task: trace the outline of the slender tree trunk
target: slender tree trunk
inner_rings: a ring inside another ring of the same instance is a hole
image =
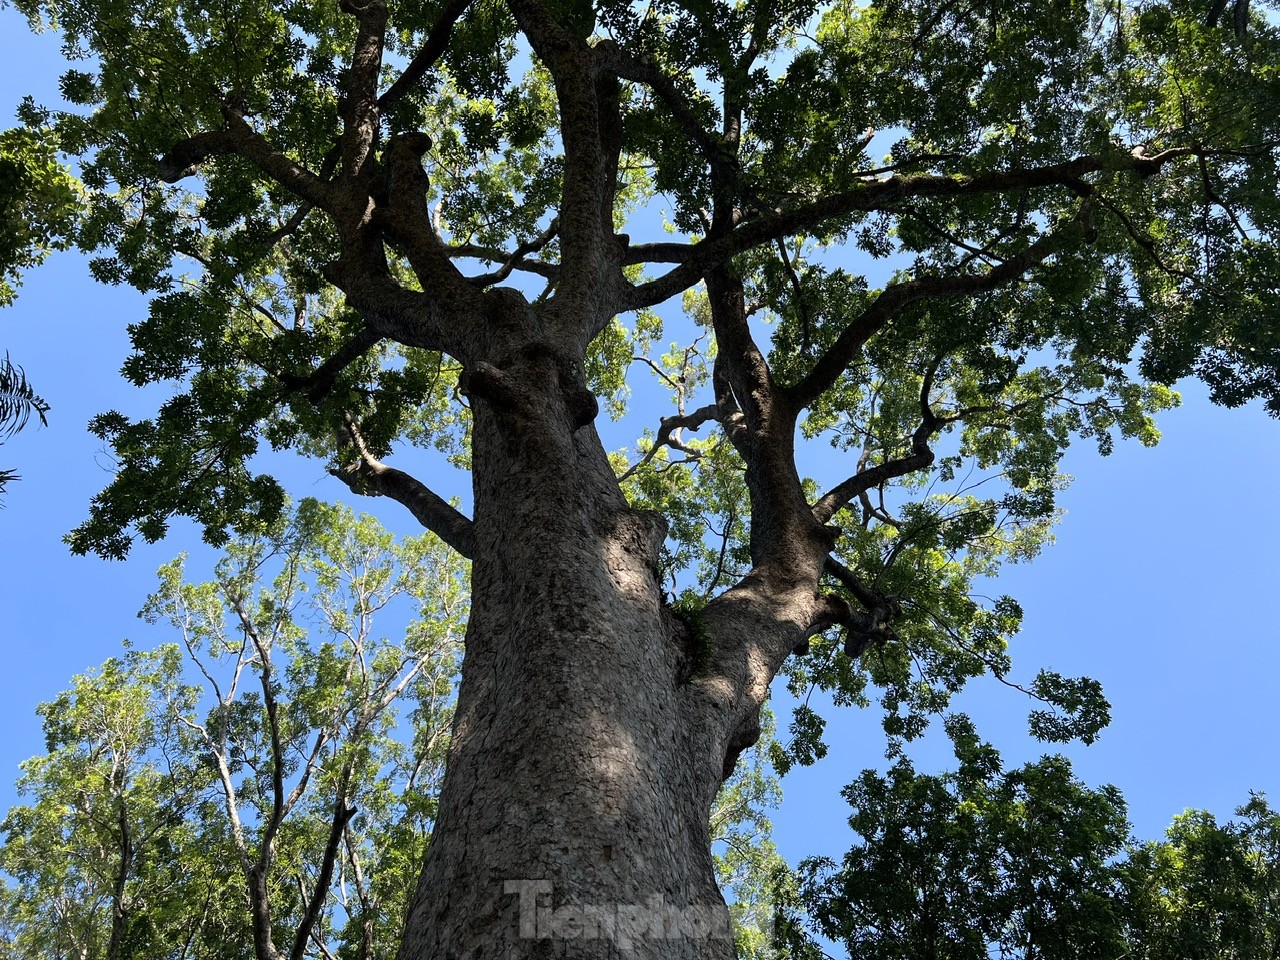
[[[714,879],[707,815],[725,773],[724,761],[691,724],[691,631],[663,605],[656,563],[666,528],[660,517],[628,508],[619,492],[573,369],[554,350],[526,345],[508,352],[467,382],[474,409],[475,536],[471,615],[454,731],[439,816],[402,948],[402,960],[544,957],[720,958],[733,956],[727,911]]]
[[[134,852],[132,832],[122,785],[122,792],[118,799],[117,810],[117,820],[120,831],[120,862],[113,886],[110,932],[107,948],[107,960],[118,960],[121,954],[129,911],[126,902],[127,885],[132,872]]]

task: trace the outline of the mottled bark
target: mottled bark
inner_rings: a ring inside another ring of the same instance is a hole
[[[695,642],[688,628],[664,606],[656,568],[666,522],[624,503],[585,404],[580,359],[544,338],[529,312],[513,321],[511,339],[466,380],[475,411],[472,606],[463,676],[440,814],[408,926],[402,958],[559,957],[731,957],[727,915],[712,870],[707,816],[725,771],[725,737],[707,736],[705,696],[691,676]]]

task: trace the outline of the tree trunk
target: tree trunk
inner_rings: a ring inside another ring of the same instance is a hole
[[[725,730],[707,732],[693,671],[693,632],[664,605],[656,567],[666,522],[625,504],[593,425],[594,403],[582,387],[581,365],[548,348],[524,346],[469,371],[464,384],[473,401],[475,513],[471,614],[455,726],[438,819],[402,946],[401,960],[546,957],[725,958],[734,956],[727,910],[714,878],[708,823],[709,810],[725,774]]]

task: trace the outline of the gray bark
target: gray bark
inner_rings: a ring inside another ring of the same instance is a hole
[[[531,312],[512,307],[520,328],[490,359],[473,365],[465,381],[474,409],[473,460],[475,495],[471,617],[453,738],[439,815],[401,953],[403,960],[541,957],[732,957],[728,915],[714,878],[708,822],[711,805],[738,752],[758,735],[757,714],[776,658],[772,652],[731,680],[694,669],[692,631],[663,604],[657,567],[666,521],[626,505],[593,425],[579,357],[547,336]],[[708,622],[718,631],[803,631],[809,612],[740,588],[708,610]]]

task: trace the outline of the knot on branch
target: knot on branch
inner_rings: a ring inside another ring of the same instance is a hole
[[[566,404],[569,414],[571,423],[575,431],[593,422],[599,413],[599,402],[595,395],[588,388],[583,388],[570,391],[566,397]]]
[[[501,410],[514,412],[521,407],[524,398],[514,378],[497,366],[484,361],[477,361],[463,369],[458,379],[459,390],[467,397],[482,400]]]
[[[893,620],[901,614],[901,607],[896,597],[882,597],[883,602],[868,611],[852,611],[849,620],[845,623],[846,631],[843,647],[844,653],[852,659],[856,658],[872,646],[881,646],[890,641],[896,641],[898,637],[891,627]]]
[[[586,384],[585,370],[580,362],[576,362],[564,353],[540,341],[528,345],[523,352],[525,358],[532,364],[548,362],[553,366],[556,379],[560,387],[573,432],[593,422],[599,412],[599,401]]]
[[[728,780],[734,770],[737,761],[741,754],[758,741],[762,731],[758,711],[753,711],[737,728],[732,731],[726,744],[722,774],[723,780]]]
[[[425,194],[431,184],[422,164],[422,157],[431,149],[433,142],[430,136],[420,131],[394,136],[383,153],[386,190],[392,202],[396,202],[396,197],[413,192],[420,203],[425,204]]]
[[[811,632],[810,636],[830,626],[841,625],[846,629],[843,650],[851,658],[856,658],[872,646],[878,646],[899,639],[891,625],[902,613],[900,598],[882,593],[863,583],[854,572],[832,557],[828,557],[823,569],[839,582],[864,609],[856,610],[840,597],[845,607],[845,615],[837,619],[832,619]]]
[[[1142,179],[1147,179],[1159,173],[1162,165],[1162,160],[1148,155],[1144,146],[1140,145],[1129,151],[1132,159],[1132,167],[1135,173]]]
[[[587,384],[583,365],[545,342],[533,341],[493,362],[480,360],[465,365],[458,386],[465,396],[484,401],[511,425],[538,420],[557,420],[561,411],[572,433],[591,423],[599,413],[599,402]]]
[[[212,157],[225,155],[233,151],[227,132],[219,130],[200,133],[180,142],[157,161],[157,172],[161,179],[168,183],[175,183],[196,173],[201,164]]]

